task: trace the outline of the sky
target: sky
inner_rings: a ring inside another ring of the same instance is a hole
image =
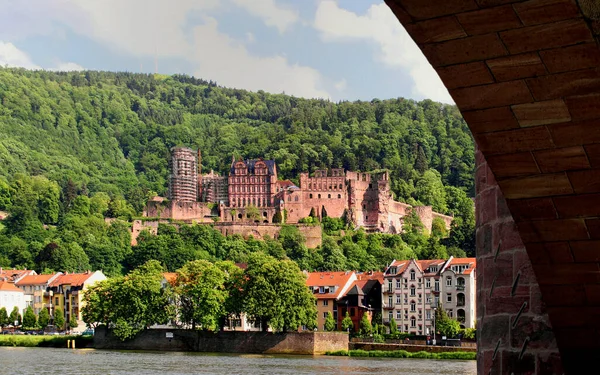
[[[428,99],[449,103],[453,102],[435,71],[383,1],[371,0],[0,0],[0,65],[52,70],[100,70],[171,74],[186,74],[216,82],[221,86],[288,94],[300,97],[329,99],[333,101],[384,99],[402,97],[419,100]]]

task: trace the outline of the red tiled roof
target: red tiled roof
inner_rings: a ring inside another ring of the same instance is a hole
[[[20,285],[43,285],[48,283],[56,274],[44,274],[40,275],[28,275],[24,277],[15,284]]]
[[[425,272],[426,269],[430,267],[435,265],[439,266],[443,265],[446,261],[447,260],[440,259],[436,259],[434,260],[420,260],[416,261],[421,271]]]
[[[308,277],[306,283],[307,287],[321,287],[334,286],[336,287],[335,292],[331,293],[323,294],[316,293],[315,296],[318,299],[337,299],[340,295],[343,289],[350,280],[354,274],[354,272],[346,272],[343,271],[339,272],[314,272],[308,273]]]
[[[0,280],[3,280],[12,282],[16,279],[27,274],[35,273],[34,271],[30,270],[5,269],[0,268]]]
[[[0,281],[0,291],[7,292],[18,292],[23,293],[23,290],[22,290],[17,287],[12,283],[3,281]]]
[[[75,286],[79,286],[83,285],[85,281],[93,275],[93,273],[89,272],[87,273],[82,273],[64,274],[59,276],[50,283],[50,286],[68,285]]]
[[[449,265],[466,264],[476,264],[476,258],[453,258],[450,263]]]
[[[357,275],[357,279],[361,281],[376,280],[380,281],[382,284],[384,281],[384,272],[376,271],[378,272],[366,272],[358,274]]]

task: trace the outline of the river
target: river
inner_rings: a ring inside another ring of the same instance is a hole
[[[352,375],[373,374],[418,374],[476,375],[476,361],[375,358],[377,359],[318,356],[252,355],[217,354],[178,352],[150,352],[116,351],[85,349],[64,349],[46,348],[0,347],[0,374],[18,375],[22,374],[101,375],[149,375],[158,374],[181,375],[185,374],[270,375],[288,374],[299,375],[313,375],[348,374]]]

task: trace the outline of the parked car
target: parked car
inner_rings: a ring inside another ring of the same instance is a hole
[[[88,335],[92,335],[93,337],[94,333],[94,329],[90,328],[87,329],[82,332],[82,333],[83,336]]]
[[[4,335],[9,334],[11,334],[11,332],[7,330],[6,330],[2,331],[3,336]]]

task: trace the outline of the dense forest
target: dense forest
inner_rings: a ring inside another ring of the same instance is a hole
[[[390,169],[394,198],[412,204],[426,204],[458,218],[448,238],[426,234],[401,239],[404,253],[422,257],[435,246],[472,253],[473,197],[474,146],[469,130],[456,107],[426,100],[418,102],[401,98],[366,102],[335,102],[219,87],[216,83],[181,75],[170,76],[86,71],[70,73],[0,68],[0,210],[11,214],[0,225],[0,265],[60,270],[74,270],[88,267],[105,269],[110,274],[119,274],[139,263],[135,259],[144,242],[132,250],[128,243],[126,221],[140,214],[147,198],[156,194],[165,195],[167,187],[169,150],[176,145],[201,149],[203,169],[227,173],[232,157],[275,159],[280,176],[297,181],[298,173],[328,167],[365,171]],[[348,233],[335,237],[331,239],[347,259],[350,245],[375,240],[361,240],[361,234]],[[192,243],[184,246],[191,251],[190,258],[231,259],[226,252],[205,253]],[[380,267],[384,259],[377,259],[347,264],[364,268]],[[164,229],[157,238],[184,236]],[[123,218],[111,226],[104,222],[104,217]],[[278,239],[288,257],[295,252]],[[306,267],[321,268],[318,260],[306,263]],[[402,247],[379,238],[384,247]]]

